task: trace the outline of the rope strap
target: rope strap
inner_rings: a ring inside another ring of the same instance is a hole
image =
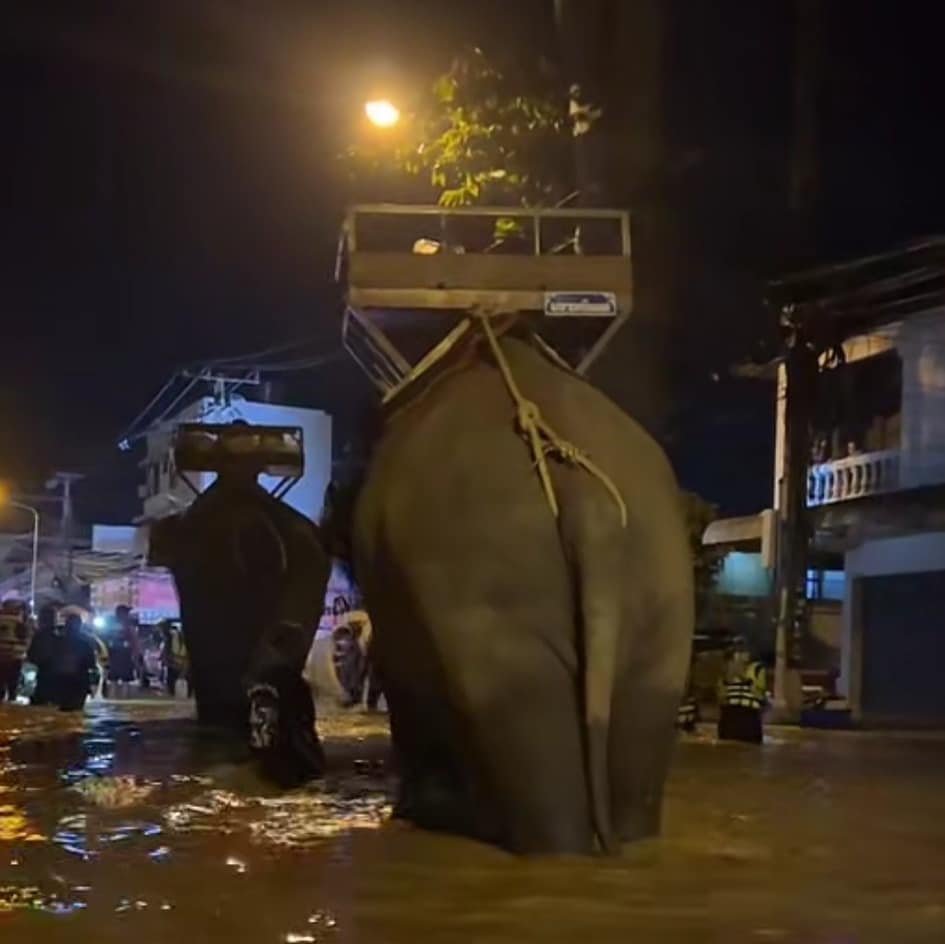
[[[549,454],[566,464],[582,468],[596,478],[606,489],[617,506],[622,528],[627,526],[627,508],[620,492],[610,477],[593,462],[589,456],[558,434],[544,419],[537,404],[524,396],[519,388],[491,325],[488,315],[478,313],[474,316],[481,322],[483,331],[516,408],[516,423],[519,430],[529,443],[544,493],[554,516],[559,517],[559,506],[547,462]]]

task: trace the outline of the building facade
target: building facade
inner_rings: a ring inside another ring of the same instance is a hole
[[[866,723],[921,724],[945,722],[945,309],[918,312],[905,320],[877,324],[871,331],[844,341],[844,363],[834,368],[848,401],[832,414],[845,423],[849,436],[832,436],[846,455],[825,455],[823,431],[818,444],[816,424],[814,454],[808,474],[808,506],[813,526],[812,554],[823,553],[840,560],[845,577],[840,631],[838,692],[848,699],[853,717]],[[776,481],[783,477],[783,466],[776,465]],[[777,429],[783,443],[783,420]]]
[[[793,663],[803,677],[817,671],[830,672],[832,689],[848,708],[853,719],[864,724],[945,725],[945,240],[931,240],[904,250],[796,276],[778,285],[778,305],[792,316],[794,332],[777,367],[776,434],[772,505],[781,530],[776,541],[764,534],[763,517],[716,522],[706,531],[705,542],[759,557],[764,542],[772,576],[772,598],[777,610],[777,590],[806,583],[805,601],[787,630],[801,637]],[[792,352],[802,345],[818,356],[809,383],[790,384]],[[788,482],[800,469],[805,506],[791,524],[785,508]],[[804,551],[790,580],[777,580],[786,568],[784,550],[792,541]],[[758,583],[757,562],[732,559]],[[791,459],[789,444],[805,443],[805,452]],[[804,435],[791,439],[789,416]]]

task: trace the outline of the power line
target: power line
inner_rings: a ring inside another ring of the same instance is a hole
[[[343,353],[340,349],[330,353],[307,358],[284,362],[277,362],[272,364],[256,363],[241,363],[237,365],[230,364],[240,369],[253,370],[262,373],[271,373],[299,371],[319,366],[340,359]]]
[[[204,373],[214,367],[225,367],[229,369],[271,373],[287,373],[311,369],[338,359],[342,353],[340,348],[327,353],[287,360],[267,360],[277,354],[299,351],[321,339],[319,335],[310,335],[303,338],[287,341],[247,354],[215,358],[193,363],[175,371],[144,408],[129,425],[119,439],[119,448],[126,449],[145,434],[145,430],[164,421],[171,412],[198,383],[206,380]],[[160,412],[157,418],[152,419],[151,415],[162,399],[173,389],[174,385],[185,378],[189,381]]]
[[[258,351],[244,354],[208,359],[187,366],[187,368],[205,367],[251,363],[255,367],[260,365],[263,360],[273,354],[281,353],[302,348],[309,344],[317,342],[324,339],[319,335],[313,334],[307,336],[271,346]]]
[[[180,371],[177,371],[166,381],[148,403],[136,416],[128,425],[118,439],[120,445],[128,441],[129,436],[131,436],[136,427],[145,419],[150,412],[180,376]]]

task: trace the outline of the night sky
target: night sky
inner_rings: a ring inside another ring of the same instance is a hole
[[[183,363],[256,349],[290,338],[313,335],[311,351],[337,348],[339,300],[330,276],[341,209],[353,197],[335,157],[354,134],[361,104],[373,85],[425,83],[464,41],[529,58],[551,49],[551,0],[421,0],[124,2],[23,0],[8,6],[2,37],[3,167],[2,241],[4,370],[0,390],[0,474],[30,489],[52,468],[88,471],[85,516],[119,519],[134,509],[131,465],[116,452],[115,439],[171,372]],[[818,96],[818,195],[813,226],[800,253],[786,248],[795,4],[782,0],[678,0],[625,2],[601,53],[608,140],[614,145],[607,173],[614,202],[640,213],[637,268],[648,307],[641,323],[665,320],[673,354],[657,391],[628,382],[631,337],[614,347],[597,378],[604,388],[633,412],[645,412],[646,398],[666,400],[668,441],[685,483],[731,510],[753,510],[766,500],[770,486],[771,390],[724,380],[726,366],[750,355],[769,330],[761,300],[762,282],[800,260],[837,258],[945,228],[943,98],[933,5],[919,2],[834,2],[822,25],[823,74]],[[352,413],[367,393],[353,366],[342,361],[296,381],[294,395],[333,412]],[[660,61],[648,71],[633,71],[657,47]]]

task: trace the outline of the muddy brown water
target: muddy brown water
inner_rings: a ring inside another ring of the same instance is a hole
[[[296,942],[476,942],[565,941],[575,944],[610,941],[945,942],[945,741],[941,736],[810,732],[777,728],[761,748],[715,743],[709,729],[681,738],[668,791],[663,838],[639,845],[621,860],[517,859],[473,842],[425,833],[387,820],[392,786],[386,769],[387,737],[385,718],[338,714],[319,719],[332,769],[324,781],[299,791],[275,793],[259,781],[244,757],[232,753],[189,721],[187,703],[94,703],[82,717],[17,706],[0,706],[0,942]]]

